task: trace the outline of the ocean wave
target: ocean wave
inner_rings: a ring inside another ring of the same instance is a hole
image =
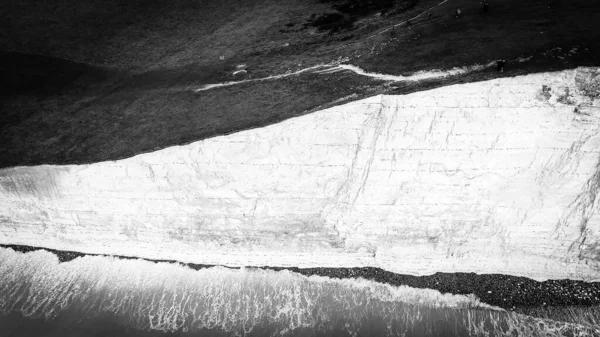
[[[434,290],[392,286],[362,279],[335,279],[317,276],[308,277],[288,271],[272,271],[257,269],[232,269],[217,267],[195,270],[179,264],[153,262],[142,260],[124,260],[110,257],[86,256],[61,264],[53,253],[40,250],[25,254],[0,247],[0,314],[5,315],[15,312],[32,317],[42,317],[49,320],[65,315],[74,320],[110,313],[125,326],[143,330],[158,330],[167,332],[217,330],[237,335],[246,335],[259,328],[270,327],[271,334],[292,334],[303,329],[317,329],[323,331],[340,328],[351,334],[364,330],[366,320],[376,321],[383,329],[382,335],[414,335],[416,331],[423,331],[428,335],[473,335],[478,336],[501,335],[562,335],[567,331],[574,335],[592,334],[590,329],[573,324],[552,322],[519,315],[486,305],[473,295],[442,294]]]

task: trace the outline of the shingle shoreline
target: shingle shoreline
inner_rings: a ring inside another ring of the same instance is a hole
[[[425,288],[438,290],[443,293],[462,294],[475,294],[482,302],[508,310],[516,310],[520,308],[545,307],[583,307],[600,305],[600,282],[589,282],[565,279],[540,282],[528,278],[499,274],[451,273],[437,273],[426,276],[416,276],[399,274],[372,267],[342,268],[304,268],[272,267],[257,267],[257,268],[276,271],[287,270],[307,276],[314,275],[325,276],[333,278],[361,278],[397,286],[403,285],[415,288]],[[18,245],[0,245],[2,247],[25,253],[37,250],[45,250],[51,252],[57,256],[60,262],[67,262],[86,255],[97,256],[109,256],[122,259],[141,259],[136,257],[88,254],[70,251],[63,251],[37,247]],[[158,260],[142,259],[158,263],[178,263],[195,270],[212,267],[215,265],[207,265],[186,263],[170,260]]]

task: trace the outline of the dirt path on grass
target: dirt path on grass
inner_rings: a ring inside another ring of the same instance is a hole
[[[514,0],[495,2],[489,13],[483,14],[478,2],[467,0],[426,0],[413,10],[385,18],[365,18],[356,30],[310,38],[297,32],[273,33],[275,37],[289,36],[293,43],[286,47],[245,51],[236,58],[220,63],[185,65],[143,72],[105,73],[104,68],[91,67],[102,76],[86,76],[88,67],[81,67],[84,76],[71,84],[71,63],[52,62],[45,68],[36,67],[34,73],[11,70],[11,63],[6,66],[16,86],[0,107],[0,167],[25,165],[86,163],[124,158],[141,153],[252,128],[264,126],[330,106],[382,93],[400,95],[442,86],[485,80],[493,78],[598,65],[598,23],[592,15],[600,12],[600,6],[583,0],[574,0],[556,8],[548,8],[543,0],[525,3]],[[392,24],[396,27],[405,15],[413,20],[411,29],[398,29],[396,34],[385,35]],[[241,63],[248,64],[248,78],[231,75]],[[493,70],[493,60],[507,59],[507,67],[503,73]],[[464,19],[455,20],[452,10],[456,7],[464,8]],[[307,14],[303,12],[293,17],[298,27]],[[434,12],[431,23],[426,21],[428,11]],[[343,50],[334,51],[340,44]],[[369,34],[378,34],[369,40]],[[56,78],[47,74],[60,74]]]
[[[215,88],[224,87],[240,84],[254,82],[269,80],[278,79],[298,75],[306,72],[310,72],[320,68],[327,68],[333,67],[336,63],[331,63],[329,64],[323,64],[310,67],[306,68],[293,72],[282,74],[270,76],[262,78],[241,80],[242,81],[233,81],[214,84],[207,84],[193,91],[197,92],[203,91]]]
[[[476,65],[459,69],[455,68],[444,71],[443,70],[430,72],[427,74],[417,74],[409,77],[367,73],[358,67],[341,63],[349,60],[347,58],[334,62],[313,66],[296,71],[283,74],[275,75],[254,79],[248,79],[237,81],[233,81],[204,85],[194,90],[196,92],[205,91],[210,89],[229,86],[246,83],[277,79],[298,75],[307,72],[323,73],[324,74],[344,70],[352,71],[356,74],[379,79],[394,81],[428,79],[458,74],[462,74],[469,71],[478,70],[491,65],[480,66],[482,65]],[[372,35],[368,38],[388,32],[396,27],[406,23],[407,21],[416,19],[445,3],[451,0],[444,0],[439,3],[429,8],[413,17],[384,29]],[[327,68],[320,72],[315,69]]]
[[[420,17],[424,14],[429,12],[435,8],[436,8],[449,1],[451,0],[445,0],[435,5],[415,16],[399,23],[395,24],[390,27],[380,31],[375,34],[372,35],[368,38],[371,38],[377,35],[380,35],[394,29],[394,28],[402,25],[409,21],[416,19]]]
[[[465,74],[494,67],[496,64],[496,60],[481,64],[475,64],[463,67],[456,67],[444,70],[421,71],[408,76],[384,74],[368,72],[355,65],[340,63],[323,64],[307,68],[294,72],[255,79],[251,79],[204,85],[194,90],[195,92],[199,92],[217,88],[262,81],[273,80],[302,74],[307,72],[324,75],[346,71],[354,73],[354,74],[380,80],[392,82],[401,82],[405,81],[410,82],[434,79]],[[522,63],[529,61],[532,57],[523,58],[521,57],[510,61]]]

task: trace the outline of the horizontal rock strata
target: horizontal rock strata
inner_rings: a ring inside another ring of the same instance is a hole
[[[582,69],[452,86],[401,96],[378,96],[310,114],[265,127],[170,148],[118,161],[86,165],[19,167],[0,170],[0,243],[37,246],[101,254],[110,254],[228,266],[379,267],[396,273],[420,275],[442,272],[502,273],[539,279],[562,278],[600,281],[600,222],[597,199],[600,161],[599,103],[584,85],[597,76],[594,69]]]

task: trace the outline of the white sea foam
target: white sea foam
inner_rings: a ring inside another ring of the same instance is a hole
[[[196,271],[177,264],[156,263],[140,260],[120,260],[108,257],[81,257],[67,263],[59,263],[56,256],[46,251],[37,251],[25,254],[0,247],[0,315],[14,312],[51,319],[61,315],[88,317],[101,313],[112,313],[127,325],[135,328],[168,331],[196,331],[204,329],[220,329],[240,336],[260,326],[276,327],[277,332],[290,332],[302,328],[327,329],[340,321],[349,332],[357,330],[365,317],[378,317],[388,329],[387,335],[400,335],[418,325],[425,325],[433,331],[441,314],[445,322],[470,335],[508,334],[524,327],[519,325],[525,320],[514,314],[492,308],[482,303],[474,296],[442,294],[434,290],[392,286],[365,280],[346,279],[342,280],[314,276],[308,277],[287,271],[278,272],[252,269],[230,269],[215,267]],[[531,321],[525,328],[537,334],[542,332],[557,335],[565,329],[565,324],[541,330],[535,321]],[[571,325],[571,331],[586,331],[582,328]]]

